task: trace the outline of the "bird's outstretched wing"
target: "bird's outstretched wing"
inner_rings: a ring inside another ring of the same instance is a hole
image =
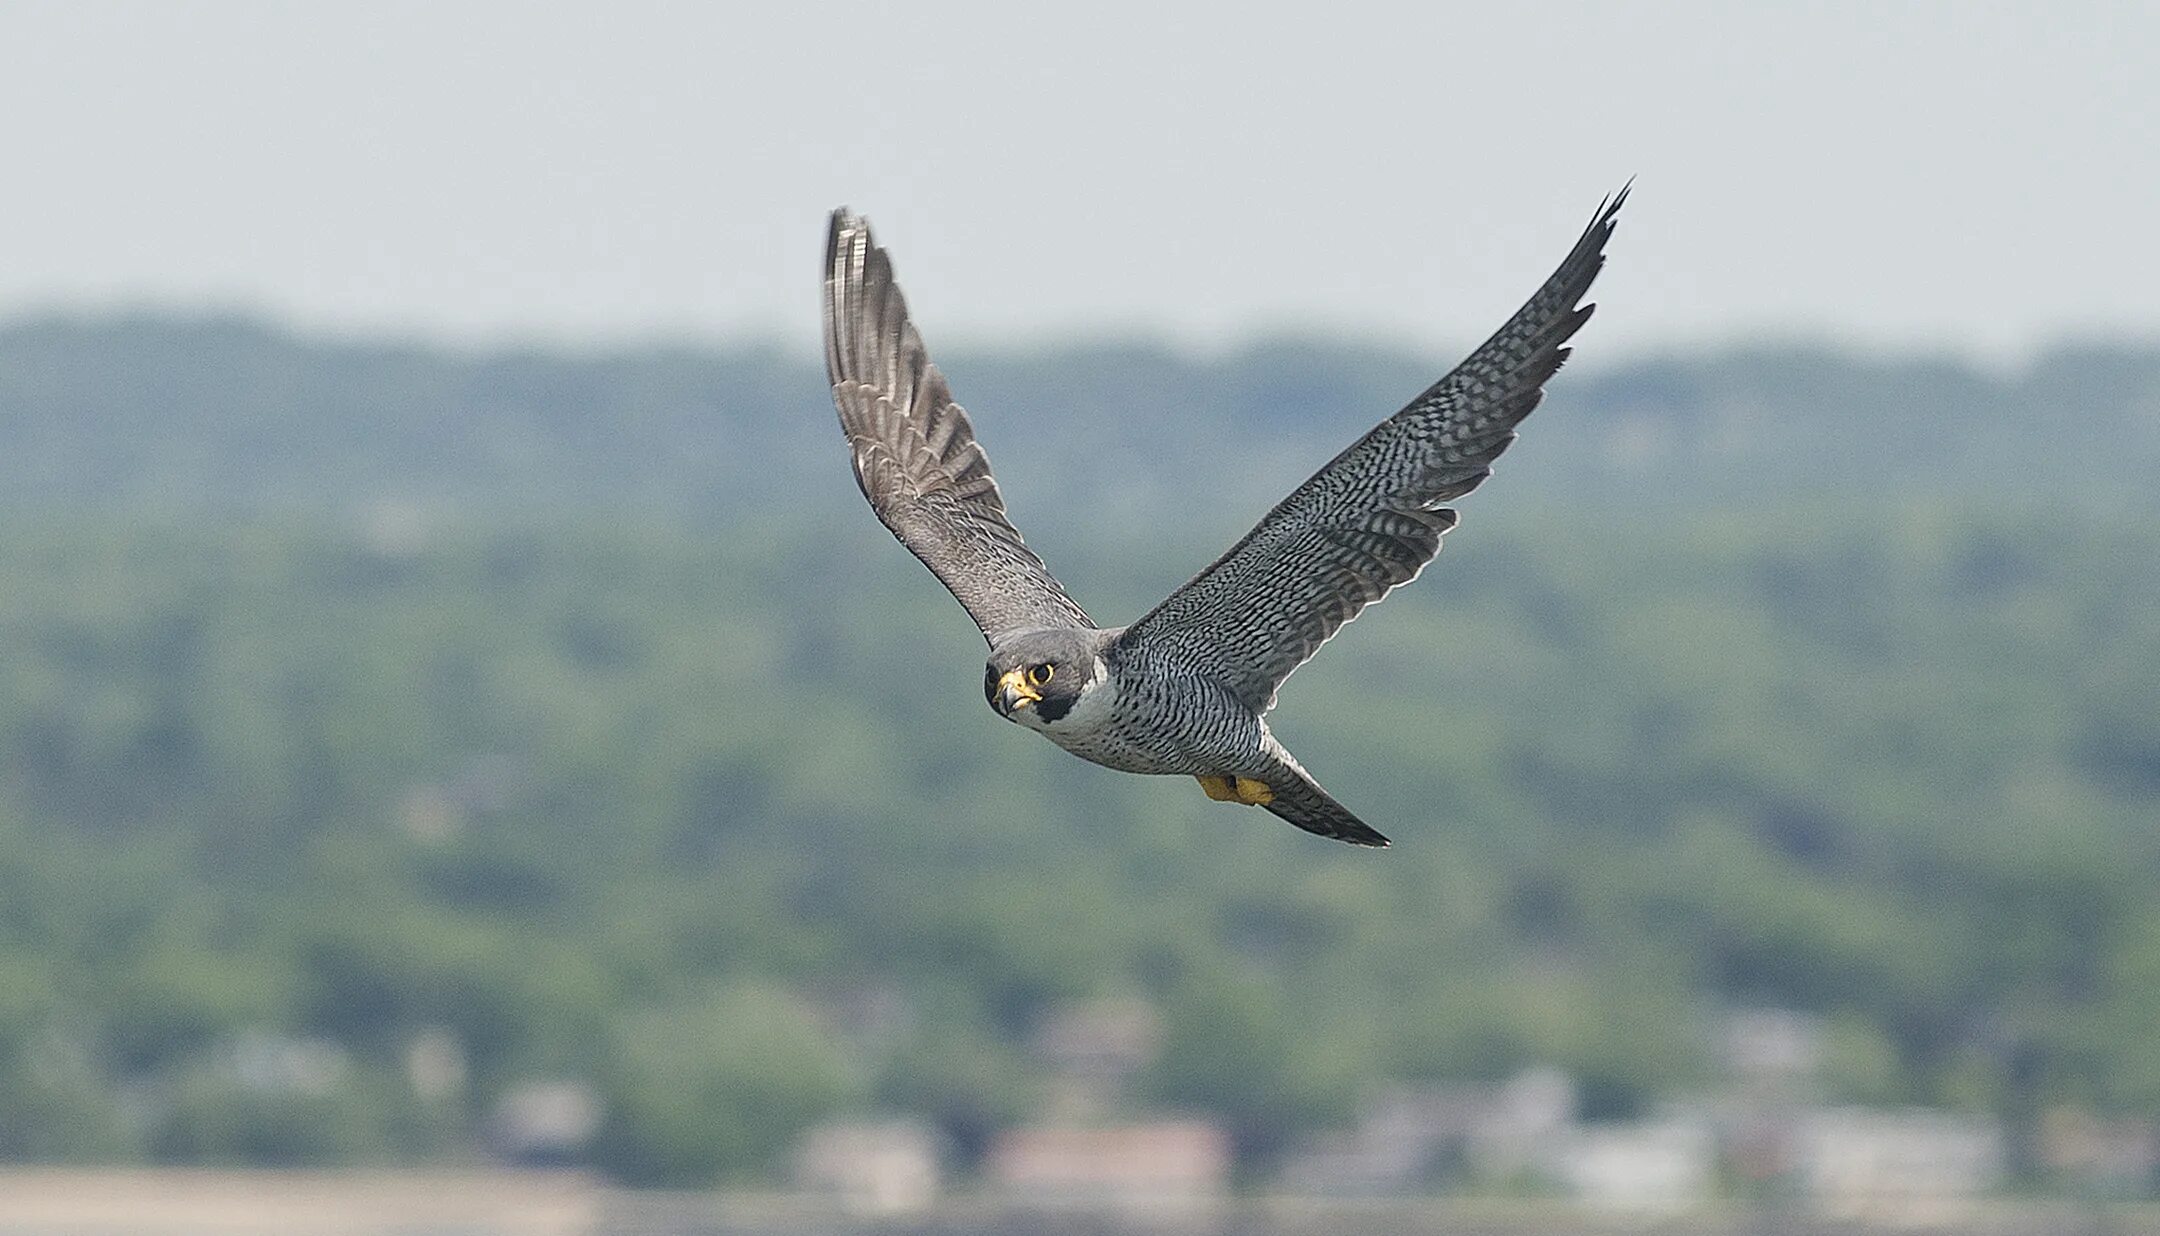
[[[945,584],[993,644],[1003,632],[1030,627],[1093,627],[1008,520],[997,484],[971,425],[912,325],[885,251],[874,243],[867,222],[842,209],[831,216],[825,289],[827,363],[835,405],[851,450],[857,483],[882,522]]]
[[[1475,489],[1515,436],[1513,428],[1539,403],[1544,385],[1569,354],[1565,344],[1595,308],[1579,304],[1604,262],[1603,249],[1628,190],[1600,205],[1576,246],[1546,282],[1502,328],[1446,376],[1344,451],[1288,496],[1236,545],[1124,632],[1120,642],[1174,648],[1258,711],[1272,706],[1278,686],[1359,610],[1420,573],[1458,517],[1444,504]]]

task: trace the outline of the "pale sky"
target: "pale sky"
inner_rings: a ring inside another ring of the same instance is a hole
[[[772,340],[813,351],[825,211],[845,202],[872,217],[933,346],[1152,333],[1204,347],[1286,327],[1394,345],[1457,347],[1495,326],[1560,259],[1603,194],[1638,176],[1584,345],[1612,355],[1776,333],[2006,360],[2069,335],[2160,339],[2160,5],[2146,3],[1476,4],[1030,4],[969,0],[880,4],[148,3],[12,0],[0,15],[0,320],[46,309],[225,307],[284,317],[307,331],[609,344],[655,335]]]

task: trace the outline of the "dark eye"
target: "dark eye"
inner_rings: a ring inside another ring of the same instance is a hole
[[[1031,667],[1028,671],[1027,676],[1030,683],[1035,686],[1040,687],[1051,681],[1054,676],[1054,668],[1051,664],[1043,663]]]

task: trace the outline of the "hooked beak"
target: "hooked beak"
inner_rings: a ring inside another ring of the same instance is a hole
[[[997,682],[993,703],[999,712],[1010,717],[1018,709],[1031,706],[1042,698],[1040,692],[1027,682],[1024,673],[1020,668],[1006,672]]]

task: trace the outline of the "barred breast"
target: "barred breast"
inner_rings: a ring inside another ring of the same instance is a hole
[[[1227,688],[1160,654],[1140,654],[1109,663],[1098,660],[1098,671],[1067,715],[1051,723],[1034,717],[1024,722],[1070,753],[1111,768],[1135,773],[1192,775],[1265,767],[1267,745],[1259,718],[1239,703]]]

